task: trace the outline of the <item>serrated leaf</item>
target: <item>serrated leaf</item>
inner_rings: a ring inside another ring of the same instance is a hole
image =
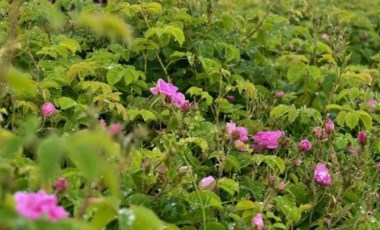
[[[346,125],[351,129],[355,128],[358,124],[360,116],[355,112],[350,112],[346,114],[345,121]]]
[[[119,82],[122,78],[124,74],[122,69],[120,68],[114,68],[108,71],[106,76],[107,80],[107,82],[111,85],[113,85]]]
[[[360,119],[363,123],[368,131],[369,130],[372,128],[372,117],[366,112],[362,110],[355,111],[357,112],[355,113],[359,114],[360,118]]]
[[[178,43],[179,43],[181,47],[183,43],[185,41],[185,37],[182,30],[181,29],[174,26],[167,26],[164,28],[164,32],[173,36]]]
[[[202,203],[205,208],[209,207],[213,207],[222,209],[222,203],[220,197],[214,193],[208,190],[199,190],[201,191],[196,191],[192,192],[189,196],[188,201],[194,205],[201,206]]]
[[[157,118],[154,113],[148,110],[141,110],[140,113],[144,121],[153,120],[157,120]]]
[[[250,200],[242,200],[238,202],[236,206],[236,209],[240,211],[252,209],[260,209],[260,206],[256,203]]]
[[[124,208],[124,209],[119,210],[118,217],[119,229],[126,230],[162,230],[163,228],[163,223],[156,215],[153,211],[144,207],[140,206],[134,206],[129,209]]]
[[[53,135],[43,141],[39,146],[37,151],[38,161],[42,182],[46,183],[53,180],[57,175],[60,168],[60,164],[61,158],[63,152],[63,148],[61,139],[58,137]]]
[[[218,180],[218,187],[223,190],[230,194],[232,196],[237,192],[239,191],[239,183],[231,179],[227,178],[222,178]]]
[[[293,105],[289,107],[288,112],[288,120],[291,124],[292,123],[295,121],[299,114],[298,111],[294,105]]]
[[[302,75],[305,71],[307,68],[307,66],[306,65],[302,63],[298,63],[298,64],[291,67],[289,69],[287,73],[287,77],[290,83],[295,83],[300,80],[302,79]]]
[[[271,118],[278,118],[282,116],[287,113],[289,107],[286,105],[281,104],[277,106],[271,110],[270,115]]]
[[[60,109],[65,110],[69,108],[73,107],[77,105],[76,100],[75,102],[72,98],[66,97],[63,97],[59,98],[59,99],[55,101],[57,106],[59,106]]]
[[[336,118],[337,123],[339,126],[343,126],[345,122],[347,112],[345,111],[341,111],[338,113],[337,120]]]

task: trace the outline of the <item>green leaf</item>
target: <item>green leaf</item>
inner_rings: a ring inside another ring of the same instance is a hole
[[[37,151],[38,161],[42,182],[46,183],[55,179],[58,174],[60,168],[60,164],[61,158],[63,151],[63,147],[61,139],[54,135],[43,141],[39,146]]]
[[[94,208],[96,211],[92,218],[91,223],[92,229],[97,230],[101,230],[105,228],[113,219],[115,219],[117,212],[117,208],[113,203],[112,201],[105,199],[97,199],[93,202],[90,202],[89,209]]]
[[[185,41],[185,37],[182,30],[181,29],[174,26],[167,26],[164,28],[164,32],[173,36],[178,43],[179,43],[181,47],[183,43]]]
[[[346,111],[340,111],[338,115],[336,121],[337,119],[337,123],[339,126],[343,126],[345,122],[347,113]]]
[[[204,224],[206,225],[201,225],[200,230],[224,230],[226,229],[222,224],[214,222],[210,222],[208,223]]]
[[[319,80],[323,81],[323,77],[322,76],[319,68],[315,66],[309,66],[308,69],[309,74],[312,78],[314,81],[318,81]]]
[[[202,138],[192,137],[188,137],[190,138],[181,139],[179,143],[181,144],[179,145],[183,145],[189,143],[194,143],[199,146],[202,150],[206,150],[208,149],[208,145],[207,141]]]
[[[141,206],[134,206],[129,209],[124,208],[119,210],[118,217],[119,229],[126,230],[162,230],[164,225],[163,224],[161,220],[157,217],[155,213],[151,210]]]
[[[259,205],[256,203],[250,200],[242,200],[237,203],[236,208],[238,211],[242,211],[252,209],[256,210],[260,209],[260,205]]]
[[[307,66],[306,65],[302,63],[298,63],[298,64],[291,67],[289,69],[287,73],[287,77],[290,83],[295,83],[300,80],[302,79],[302,75],[307,68]]]
[[[65,110],[69,108],[73,107],[77,105],[76,100],[75,102],[72,98],[66,97],[62,97],[55,101],[56,104],[60,109]]]
[[[194,205],[201,206],[202,203],[205,208],[209,207],[213,207],[222,209],[222,203],[220,197],[214,193],[208,190],[199,190],[201,191],[196,191],[192,192],[189,196],[188,201]],[[200,197],[197,196],[199,195]]]
[[[363,123],[368,131],[369,130],[372,128],[372,117],[366,112],[362,110],[355,111],[357,112],[355,113],[359,114],[360,118],[360,119]]]
[[[355,112],[350,112],[346,114],[345,121],[346,125],[351,129],[355,128],[358,124],[360,116]]]
[[[288,112],[288,120],[291,124],[292,123],[295,121],[299,114],[298,111],[294,105],[293,103],[293,105],[289,107]]]
[[[157,120],[157,118],[154,113],[148,110],[144,110],[146,109],[142,110],[141,109],[140,113],[144,121],[153,120]]]
[[[29,95],[33,96],[37,95],[37,87],[36,83],[32,80],[32,77],[28,74],[21,73],[21,72],[13,68],[12,68],[7,72],[6,76],[6,80],[7,84],[16,96],[24,96]]]
[[[232,196],[237,192],[239,191],[239,183],[231,179],[225,177],[218,180],[218,187],[223,190],[230,194]]]
[[[122,68],[114,68],[108,71],[106,76],[107,80],[107,82],[111,85],[113,85],[117,83],[122,79],[123,75],[124,75],[123,70]]]
[[[270,115],[271,118],[278,118],[282,116],[287,113],[289,107],[286,105],[281,104],[277,106],[271,110]]]

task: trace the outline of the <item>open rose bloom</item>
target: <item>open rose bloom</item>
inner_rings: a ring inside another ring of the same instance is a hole
[[[63,207],[57,205],[57,199],[55,195],[50,195],[42,190],[36,193],[30,193],[18,192],[14,195],[14,199],[16,204],[16,210],[20,215],[33,220],[38,219],[45,216],[51,221],[55,221],[69,217],[68,214]]]
[[[255,141],[253,148],[257,151],[261,151],[265,149],[277,149],[279,145],[279,139],[282,137],[283,133],[282,131],[279,130],[275,131],[261,131],[259,132],[251,138]]]
[[[156,95],[160,94],[165,96],[166,100],[170,101],[174,107],[182,109],[184,112],[189,110],[190,108],[190,102],[186,99],[184,94],[180,92],[177,92],[178,88],[171,83],[168,83],[161,79],[159,79],[155,87],[150,88],[150,92],[155,95]]]
[[[316,166],[314,173],[314,179],[318,185],[325,186],[331,185],[332,181],[332,179],[328,169],[327,169],[326,165],[322,163],[318,163]]]

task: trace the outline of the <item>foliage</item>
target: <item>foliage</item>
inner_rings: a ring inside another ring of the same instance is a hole
[[[134,229],[254,229],[251,219],[261,212],[266,229],[380,229],[379,194],[380,143],[378,94],[380,59],[380,1],[359,1],[324,0],[320,1],[278,0],[269,1],[249,0],[230,1],[226,0],[150,0],[138,1],[16,0],[12,1],[0,0],[0,229]],[[71,215],[67,219],[51,222],[45,217],[33,221],[17,214],[13,195],[18,191],[36,192],[42,189],[57,195],[59,202]],[[192,104],[190,110],[181,110],[170,104],[164,95],[153,95],[149,90],[159,79],[174,83]],[[282,130],[282,135],[277,146],[262,150],[256,149],[251,137],[259,131]],[[320,186],[313,179],[314,167],[321,162],[325,163],[332,177],[332,185]],[[226,124],[231,121],[247,129],[250,139],[237,142],[226,135]],[[58,107],[53,116],[42,116],[41,107],[48,101]],[[312,148],[306,152],[299,150],[298,143],[304,139],[311,140]],[[54,182],[60,178],[67,179],[68,188],[59,192]],[[333,133],[323,133],[328,118],[335,122]],[[210,176],[216,179],[210,185],[200,187],[201,179]],[[355,138],[360,131],[366,131],[366,143]]]

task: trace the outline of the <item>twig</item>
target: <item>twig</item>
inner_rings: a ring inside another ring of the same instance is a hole
[[[269,15],[273,8],[279,1],[280,0],[277,0],[273,2],[269,7],[264,17],[259,23],[241,42],[242,43],[244,42],[253,36],[263,24],[266,19]]]

